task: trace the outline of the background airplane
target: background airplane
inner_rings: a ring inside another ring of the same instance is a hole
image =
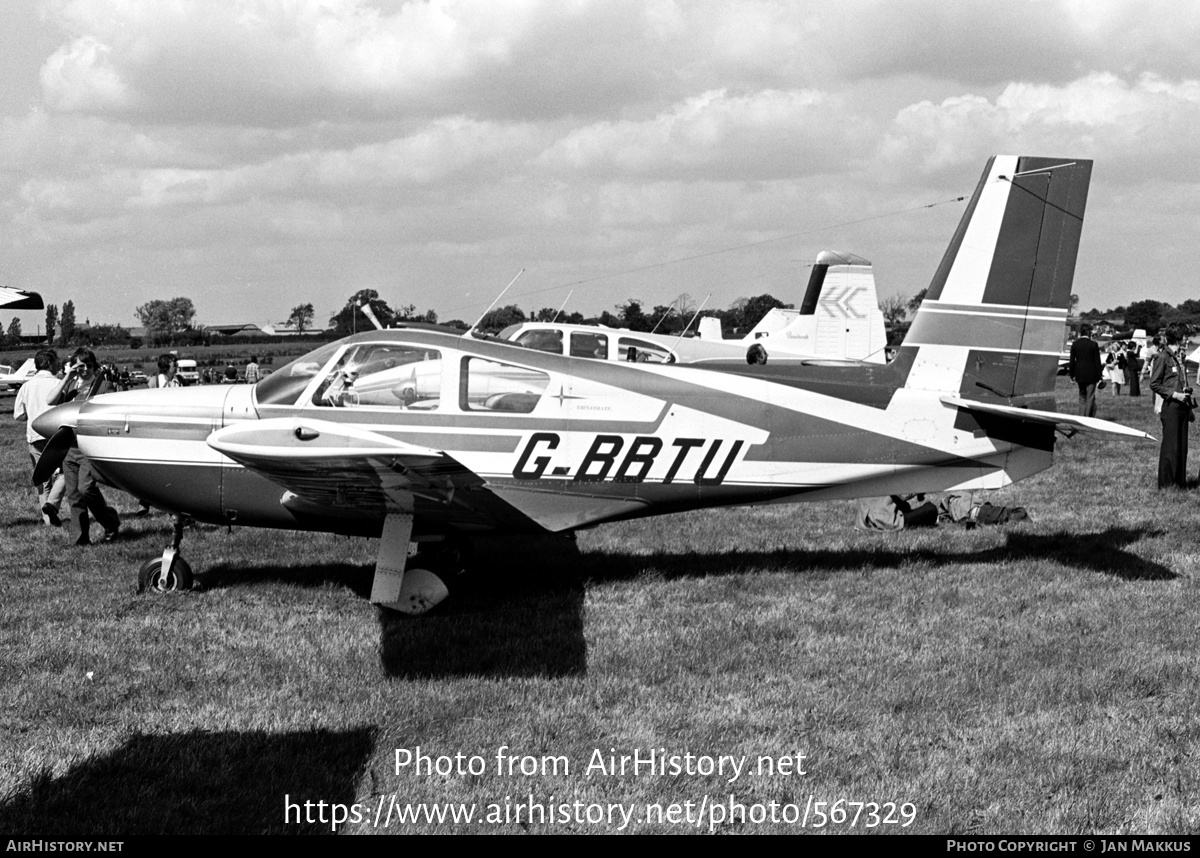
[[[15,310],[29,310],[44,309],[43,298],[37,293],[6,287],[0,286],[0,308]],[[29,359],[14,372],[11,366],[6,365],[0,366],[0,390],[8,391],[17,389],[28,377],[34,375],[33,359]]]
[[[845,359],[884,363],[887,340],[884,317],[879,305],[871,262],[857,255],[832,251],[821,251],[813,265],[803,301],[798,309],[772,308],[742,340],[723,340],[719,324],[714,325],[715,319],[701,319],[700,336],[705,340],[737,344],[744,349],[757,342],[773,356]]]
[[[35,310],[44,308],[43,299],[38,293],[0,286],[0,308],[15,310]]]
[[[70,435],[108,481],[162,508],[211,522],[379,536],[372,602],[411,613],[422,613],[446,596],[445,578],[468,561],[471,533],[565,532],[610,521],[712,506],[824,500],[905,493],[996,489],[1052,466],[1056,432],[1098,431],[1145,438],[1146,434],[1102,420],[1055,413],[1053,393],[1092,162],[1001,155],[990,160],[899,352],[890,364],[805,362],[676,365],[588,360],[426,330],[375,330],[332,343],[287,365],[256,385],[116,393],[48,411],[35,424],[56,449]],[[178,555],[183,526],[177,524],[174,543],[140,570],[141,584],[157,590],[188,586],[191,570]]]
[[[22,384],[36,373],[36,369],[33,358],[29,358],[19,367],[14,371],[11,366],[0,365],[0,390],[14,390],[19,388]]]
[[[561,324],[550,322],[527,322],[509,326],[498,337],[535,349],[569,356],[615,360],[639,360],[652,363],[687,363],[748,357],[748,350],[756,345],[766,350],[768,358],[849,360],[885,363],[887,340],[883,314],[880,310],[871,263],[860,256],[832,251],[821,251],[814,262],[800,309],[773,308],[741,339],[723,339],[719,318],[700,317],[696,337],[630,331],[599,326]]]

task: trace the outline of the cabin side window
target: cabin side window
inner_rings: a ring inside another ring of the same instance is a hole
[[[544,329],[534,329],[522,332],[513,340],[519,345],[541,351],[559,355],[563,354],[563,335],[561,331]]]
[[[570,337],[570,356],[575,357],[582,357],[600,359],[607,359],[608,339],[607,335],[584,332],[573,332]]]
[[[465,411],[479,412],[530,413],[534,411],[549,383],[549,375],[539,371],[478,358],[464,358],[460,380],[460,407]]]
[[[650,363],[670,363],[674,361],[673,357],[670,351],[661,345],[635,338],[625,337],[619,337],[618,346],[619,359],[624,361]]]
[[[441,353],[436,350],[390,343],[386,344],[361,344],[349,348],[333,366],[315,392],[312,404],[327,407],[361,407],[435,410],[440,402],[442,367]]]

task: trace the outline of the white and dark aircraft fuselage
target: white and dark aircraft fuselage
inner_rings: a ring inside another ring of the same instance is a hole
[[[437,601],[428,572],[405,559],[411,542],[453,540],[479,530],[563,532],[608,521],[714,506],[999,488],[1052,466],[1056,431],[1094,430],[1144,437],[1113,423],[1054,412],[1053,391],[1091,167],[1090,162],[998,156],[990,161],[902,347],[891,364],[779,361],[753,366],[740,359],[693,366],[592,360],[430,331],[402,329],[361,333],[293,361],[254,386],[208,387],[116,393],[47,413],[40,426],[47,432],[72,424],[80,447],[107,480],[158,507],[212,522],[381,536],[373,601],[415,612]],[[161,569],[171,571],[175,549],[167,549]]]

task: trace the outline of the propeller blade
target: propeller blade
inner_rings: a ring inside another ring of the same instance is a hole
[[[75,429],[69,426],[63,426],[51,437],[42,452],[34,469],[32,481],[34,485],[39,485],[48,481],[53,474],[61,465],[68,453],[75,445]]]

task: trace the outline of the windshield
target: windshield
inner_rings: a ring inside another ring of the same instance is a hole
[[[255,394],[259,405],[293,405],[312,379],[329,361],[341,346],[341,342],[335,342],[300,357],[280,369],[273,372],[255,386]]]

